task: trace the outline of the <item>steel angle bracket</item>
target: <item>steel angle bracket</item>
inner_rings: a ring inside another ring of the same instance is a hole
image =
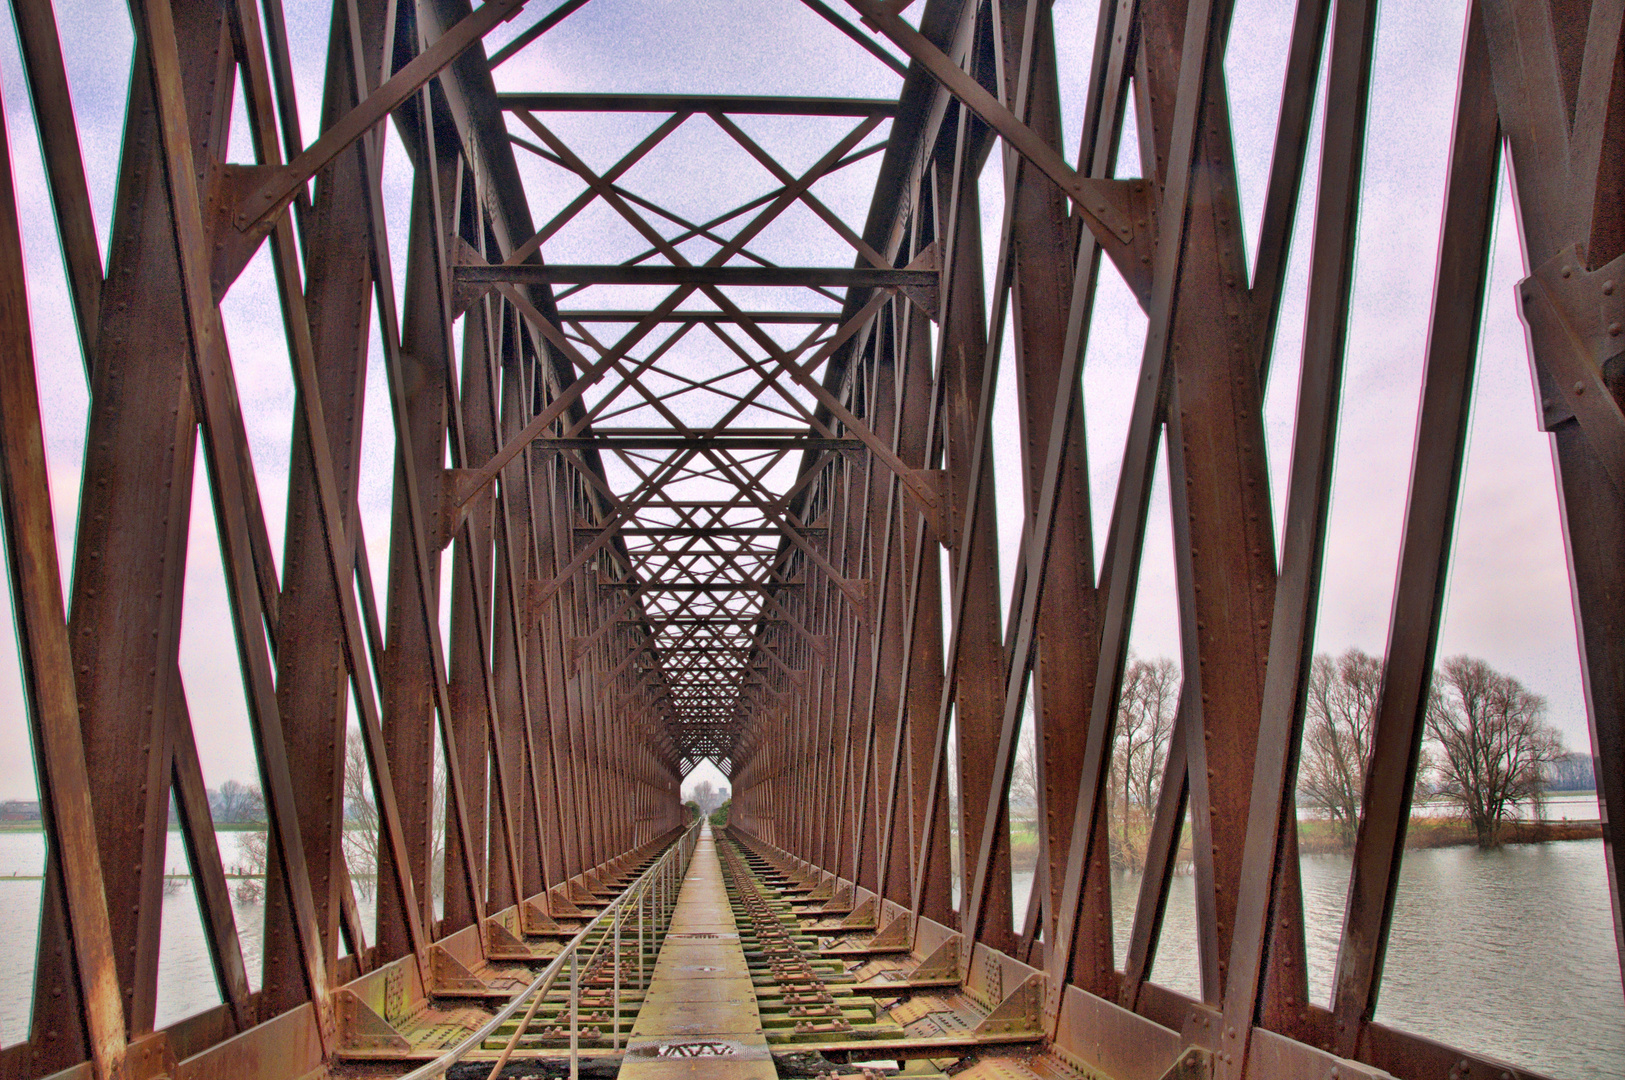
[[[906,911],[897,915],[869,940],[863,947],[866,951],[894,950],[907,951],[912,948],[912,919]]]
[[[1104,226],[1099,219],[1083,213],[1073,203],[1073,215],[1089,229],[1140,304],[1143,311],[1149,312],[1153,281],[1155,195],[1145,178],[1094,181],[1102,198],[1134,226],[1132,237],[1126,240],[1118,233]]]
[[[570,891],[566,885],[562,884],[555,887],[547,893],[547,906],[553,917],[558,918],[588,918],[588,913],[580,909],[569,896]]]
[[[1594,271],[1587,271],[1582,250],[1576,244],[1540,266],[1518,285],[1519,309],[1529,331],[1532,353],[1543,387],[1550,387],[1556,392],[1543,394],[1542,407],[1543,425],[1548,431],[1571,418],[1578,422],[1604,471],[1621,493],[1625,495],[1625,415],[1607,382],[1606,369],[1625,349],[1625,255]]]
[[[483,925],[485,949],[487,960],[520,961],[545,960],[552,957],[537,952],[520,937],[521,932],[514,913],[510,912],[504,917],[489,917]]]
[[[839,930],[843,932],[858,930],[876,930],[878,923],[878,902],[876,896],[868,896],[842,919]]]
[[[907,982],[914,986],[924,983],[948,985],[961,985],[959,959],[962,938],[957,934],[948,937],[931,953],[924,958],[907,976]]]
[[[940,323],[940,279],[941,263],[938,243],[934,240],[911,260],[904,269],[911,270],[928,270],[938,274],[936,283],[929,285],[898,285],[898,291],[914,303],[931,321]]]
[[[353,991],[341,988],[333,992],[332,998],[337,1020],[340,1038],[336,1050],[339,1057],[356,1056],[372,1058],[405,1056],[411,1052],[411,1044],[405,1037],[369,1006]]]
[[[576,929],[562,927],[550,913],[534,899],[528,899],[521,902],[519,909],[521,930],[526,936],[571,938],[576,933]]]
[[[212,167],[207,186],[207,202],[203,210],[213,243],[210,271],[211,286],[217,303],[221,300],[276,226],[277,218],[266,219],[242,232],[232,226],[237,203],[248,193],[258,189],[278,167],[269,165],[248,165],[219,163]]]
[[[947,471],[938,467],[937,469],[913,469],[913,476],[920,487],[930,491],[933,499],[929,505],[917,499],[917,505],[925,516],[935,538],[944,548],[952,550],[954,546],[953,519],[950,509],[952,505],[952,496]]]
[[[178,1075],[178,1063],[174,1048],[167,1032],[160,1031],[134,1038],[128,1043],[125,1058],[126,1080],[165,1080]]]
[[[468,281],[454,272],[449,275],[451,285],[450,296],[451,314],[454,319],[462,316],[486,294],[494,289],[494,282]],[[459,235],[449,239],[451,248],[449,261],[454,265],[487,265],[488,261],[464,238]]]
[[[442,551],[449,547],[467,517],[472,504],[472,498],[480,493],[477,486],[467,499],[463,499],[463,492],[471,486],[471,478],[477,474],[478,470],[463,468],[447,468],[444,472],[439,499],[439,512],[436,522],[437,532],[433,540]]]
[[[1167,1070],[1162,1075],[1161,1080],[1209,1080],[1214,1074],[1214,1057],[1212,1051],[1198,1046],[1191,1046],[1186,1048]]]
[[[440,945],[430,945],[429,950],[431,981],[430,996],[488,996],[493,992],[487,984]]]
[[[858,620],[865,625],[872,625],[873,617],[873,609],[870,579],[838,578],[836,583],[857,616]]]
[[[1041,973],[1034,972],[996,1006],[973,1030],[974,1036],[1004,1036],[1028,1034],[1042,1035],[1042,1007],[1047,977]]]

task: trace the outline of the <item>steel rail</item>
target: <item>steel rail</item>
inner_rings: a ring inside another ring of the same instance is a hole
[[[483,1025],[442,1056],[404,1075],[400,1080],[430,1080],[441,1076],[485,1042],[501,1025],[513,1017],[525,1002],[535,996],[538,1004],[552,988],[553,984],[590,935],[608,919],[621,913],[633,898],[642,898],[676,862],[685,867],[692,854],[703,819],[691,824],[680,839],[605,909],[587,923],[527,987],[521,990]],[[504,1063],[526,1026],[521,1024],[504,1052]],[[575,1050],[572,1037],[572,1071],[575,1064]],[[572,1008],[577,987],[572,985]]]

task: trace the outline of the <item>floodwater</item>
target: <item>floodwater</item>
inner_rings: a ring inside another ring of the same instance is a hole
[[[1600,840],[1510,846],[1488,853],[1473,847],[1410,850],[1405,856],[1376,1017],[1378,1021],[1560,1078],[1611,1080],[1625,1075],[1625,1008]],[[1352,862],[1347,855],[1316,855],[1302,858],[1310,996],[1328,1005]],[[1180,874],[1172,883],[1153,980],[1194,997],[1201,997],[1196,947],[1193,877]],[[1119,961],[1126,952],[1140,876],[1120,873],[1113,878],[1116,949]],[[1015,875],[1016,925],[1021,925],[1032,878],[1031,872]]]
[[[30,1012],[44,856],[44,833],[36,832],[0,832],[0,924],[10,929],[0,933],[0,1045],[8,1046],[26,1039]],[[190,878],[172,878],[164,896],[159,961],[156,1024],[161,1028],[221,1002]],[[233,911],[249,983],[256,989],[260,986],[263,902],[243,895],[238,878],[230,879]],[[221,831],[216,834],[227,876],[246,870],[239,846],[248,832]],[[167,833],[165,875],[185,875],[190,872],[179,831]],[[360,896],[357,907],[370,941],[374,904],[369,896]]]
[[[1596,822],[1600,820],[1600,804],[1596,791],[1581,792],[1563,792],[1548,794],[1538,805],[1527,802],[1516,804],[1510,808],[1509,817],[1526,820],[1539,819],[1550,821]],[[1459,805],[1448,800],[1437,799],[1414,804],[1412,809],[1413,816],[1426,817],[1456,816],[1460,813]],[[1299,820],[1312,816],[1314,811],[1299,806]]]
[[[1480,851],[1475,848],[1417,850],[1406,853],[1377,1017],[1380,1021],[1562,1078],[1611,1078],[1625,1075],[1625,1013],[1600,841],[1575,841]],[[27,1036],[40,890],[44,845],[39,832],[0,832],[0,924],[15,929],[0,935],[0,1045],[11,1045]],[[157,1024],[165,1025],[220,1002],[189,881],[182,881],[164,900]],[[1323,1004],[1328,1000],[1351,863],[1346,855],[1322,855],[1302,858],[1311,997]],[[1193,878],[1178,875],[1173,883],[1153,980],[1199,997],[1195,946]],[[250,981],[259,984],[261,902],[234,898],[234,908]],[[1118,955],[1126,949],[1139,877],[1119,874],[1113,881]],[[240,833],[219,833],[227,873],[240,865]],[[183,875],[188,869],[178,834],[171,832],[165,871]],[[1032,874],[1015,874],[1016,922],[1020,925]],[[363,902],[363,924],[370,930],[372,903]]]

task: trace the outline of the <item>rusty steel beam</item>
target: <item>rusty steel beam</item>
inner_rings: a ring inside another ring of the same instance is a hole
[[[1256,1022],[1270,1012],[1298,1013],[1303,1003],[1302,968],[1282,974],[1278,963],[1285,939],[1298,947],[1294,962],[1302,964],[1302,904],[1296,893],[1298,866],[1294,785],[1318,606],[1348,322],[1377,7],[1362,0],[1339,0],[1334,4],[1328,76],[1329,94],[1317,205],[1296,432],[1273,615],[1240,873],[1241,879],[1257,885],[1238,894],[1223,993],[1220,1077],[1243,1077]],[[1285,989],[1281,982],[1294,977],[1298,985]]]
[[[328,963],[337,962],[341,883],[337,871],[342,855],[342,825],[326,810],[334,798],[343,799],[348,729],[339,584],[331,572],[319,503],[321,494],[309,445],[313,437],[302,415],[293,434],[283,575],[289,617],[301,625],[320,629],[278,648],[278,691],[290,751],[308,762],[296,777],[310,873]],[[366,224],[360,201],[365,182],[358,154],[341,155],[319,176],[307,226],[333,238],[334,244],[314,250],[306,268],[311,350],[319,362],[323,414],[333,418],[328,432],[341,506],[353,508],[357,494],[366,356],[365,333],[355,311],[370,311],[371,268],[365,253]],[[290,965],[295,930],[289,909],[273,898],[267,905],[265,983],[271,1011],[279,1012],[304,1000],[302,981]],[[325,127],[348,109],[359,94],[348,79],[330,79],[322,117]],[[351,37],[334,33],[329,68],[340,73],[350,62]],[[381,26],[361,38],[369,66],[376,66],[384,46]],[[350,531],[355,527],[355,513],[345,514]]]
[[[1088,219],[1125,242],[1133,238],[1134,228],[1129,218],[1105,193],[1111,182],[1082,177],[1067,164],[1057,151],[927,38],[886,7],[874,0],[847,0],[849,4],[880,29],[890,40],[939,79],[956,97],[997,132],[1004,140],[1066,193]]]
[[[1625,14],[1618,4],[1600,5],[1593,16],[1497,0],[1481,5],[1499,118],[1513,174],[1525,266],[1544,269],[1558,281],[1565,267],[1592,272],[1616,265],[1625,248],[1625,224],[1616,195],[1624,119],[1611,77]],[[1582,662],[1581,670],[1603,819],[1609,823],[1604,846],[1615,926],[1615,945],[1625,972],[1625,847],[1614,824],[1625,819],[1625,731],[1620,722],[1625,696],[1618,609],[1605,599],[1625,568],[1625,552],[1611,526],[1625,513],[1625,494],[1609,471],[1606,445],[1582,423],[1573,395],[1576,383],[1561,377],[1561,355],[1574,346],[1533,310],[1533,281],[1520,285],[1520,308],[1527,324],[1542,425],[1552,436]],[[1573,87],[1572,125],[1562,90]],[[1617,384],[1607,389],[1617,406],[1621,396]]]
[[[47,904],[62,915],[69,964],[78,976],[83,1012],[63,1018],[85,1034],[87,1055],[103,1077],[124,1075],[127,1037],[95,818],[58,565],[24,273],[22,244],[9,146],[0,138],[0,300],[0,462],[0,505],[4,514],[6,551],[27,701],[29,730],[36,758],[43,819],[52,848],[59,852],[46,879]]]
[[[477,283],[630,285],[802,287],[824,286],[837,288],[924,287],[935,286],[937,276],[934,271],[902,269],[858,269],[762,266],[614,266],[557,264],[543,265],[521,264],[494,266],[458,265],[454,272],[459,282]],[[662,314],[663,321],[671,316]]]
[[[1495,190],[1501,163],[1499,122],[1495,107],[1481,7],[1473,4],[1464,48],[1434,296],[1434,320],[1430,333],[1404,535],[1394,595],[1381,696],[1373,722],[1372,751],[1339,952],[1332,1008],[1337,1020],[1337,1052],[1351,1056],[1375,1011],[1421,750],[1458,503],[1489,268]]]
[[[655,94],[592,94],[556,93],[506,93],[498,95],[498,103],[503,110],[524,111],[613,113],[621,112],[644,113],[681,112],[746,115],[889,117],[896,114],[898,103],[889,99],[865,99],[822,97],[780,97],[737,95]]]
[[[579,309],[561,309],[559,315],[562,322],[632,324],[644,317],[645,313],[633,310]],[[839,323],[841,319],[840,313],[760,311],[746,311],[745,315],[749,320],[758,324]],[[733,321],[732,316],[719,312],[679,310],[662,315],[661,322],[728,323]]]
[[[462,53],[496,27],[520,13],[528,0],[490,0],[439,37],[429,48],[421,52],[325,131],[317,141],[284,166],[278,166],[260,187],[243,199],[233,219],[238,229],[244,232],[285,206],[310,179],[346,149],[364,137]]]
[[[1363,237],[1359,232],[1377,6],[1372,0],[1301,0],[1293,13],[1255,252],[1249,257],[1231,115],[1230,0],[1100,0],[1074,168],[1061,147],[1063,24],[1044,0],[849,0],[861,20],[806,5],[902,84],[897,98],[842,96],[785,68],[773,84],[651,93],[621,80],[498,93],[491,72],[586,6],[564,0],[489,55],[474,47],[524,0],[345,0],[324,19],[289,23],[278,1],[141,0],[105,266],[94,212],[96,160],[50,5],[16,0],[13,11],[46,182],[35,192],[0,161],[0,498],[46,847],[30,1039],[0,1050],[0,1076],[301,1078],[372,1053],[423,1057],[435,1034],[491,1013],[477,997],[449,1015],[441,995],[514,978],[514,943],[577,926],[684,822],[681,788],[708,759],[732,785],[731,836],[794,883],[807,921],[904,995],[912,965],[950,1007],[1020,1025],[1022,1061],[1124,1076],[1538,1075],[1375,1022],[1449,576],[1503,151],[1528,275],[1518,286],[1541,422],[1553,445],[1621,969],[1625,971],[1625,739],[1621,653],[1625,432],[1616,343],[1625,320],[1625,99],[1617,77],[1625,3],[1476,0],[1469,7],[1405,524],[1331,1008],[1308,1000],[1295,802],[1308,661],[1320,599],[1337,418],[1363,390],[1340,377]],[[226,634],[183,602],[197,466],[208,478],[237,669],[189,675],[240,684],[268,821],[263,925],[233,897],[209,805],[214,725],[180,671],[181,632]],[[1115,901],[1112,774],[1158,458],[1165,445],[1183,688],[1149,822],[1139,893]],[[29,303],[19,221],[49,205],[62,255],[60,334],[77,333],[89,394],[72,574],[64,604],[39,399],[51,307]],[[1082,393],[1105,271],[1147,315],[1109,523],[1093,520],[1088,459],[1103,408]],[[220,1004],[158,1030],[165,848],[172,798]],[[1285,532],[1275,538],[1264,407],[1295,257],[1310,268]],[[1189,817],[1200,999],[1150,980]],[[264,343],[286,348],[292,387],[282,545],[272,536],[283,473],[263,459],[265,404],[237,384]],[[1024,924],[1012,928],[1010,805],[1028,715],[1036,748],[1037,856]],[[377,814],[377,932],[364,926],[348,844],[357,780]],[[695,172],[743,163],[757,195],[665,182],[700,130],[724,143]],[[293,58],[325,54],[316,141],[306,144],[297,107],[315,88]],[[381,444],[366,427],[368,367],[375,344],[389,415]],[[875,187],[859,221],[842,185],[876,153]],[[246,295],[281,322],[282,343],[232,314]],[[1316,188],[1313,250],[1293,252],[1307,181]],[[388,566],[374,579],[366,536],[389,514]],[[363,445],[383,445],[390,480],[368,492]],[[593,260],[606,210],[633,241]],[[621,287],[626,303],[559,307],[589,287]],[[982,1042],[964,1067],[996,1071],[1011,1058]],[[1116,955],[1114,911],[1133,903],[1126,954]],[[1120,176],[1118,148],[1134,142],[1145,175]],[[630,150],[586,143],[631,122]],[[533,191],[532,168],[576,187]],[[366,763],[348,776],[353,723]],[[779,154],[775,124],[805,144]]]

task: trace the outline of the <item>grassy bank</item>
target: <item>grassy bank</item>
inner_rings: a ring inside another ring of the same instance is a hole
[[[1504,844],[1523,844],[1601,838],[1601,824],[1564,821],[1516,821],[1503,825],[1502,838]],[[1462,819],[1432,816],[1412,818],[1407,833],[1407,849],[1422,849],[1477,845],[1476,835],[1470,824]],[[1335,828],[1330,822],[1318,820],[1299,821],[1299,845],[1301,854],[1335,854],[1345,851]],[[1037,866],[1038,836],[1031,823],[1019,821],[1013,827],[1011,840],[1012,870],[1018,873],[1031,871]],[[1189,864],[1190,844],[1188,835],[1183,838],[1179,858],[1181,863]]]
[[[1502,843],[1513,844],[1543,843],[1555,841],[1601,839],[1601,823],[1558,821],[1517,821],[1502,825]],[[1413,818],[1407,836],[1407,848],[1434,848],[1475,845],[1477,840],[1471,825],[1461,819]]]

